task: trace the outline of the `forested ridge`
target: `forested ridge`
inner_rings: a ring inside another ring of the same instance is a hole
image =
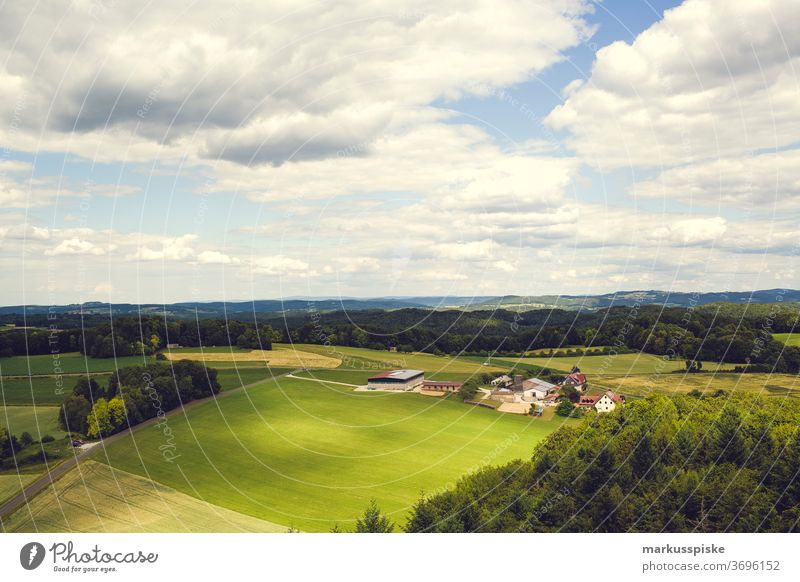
[[[270,349],[273,342],[325,344],[386,349],[392,347],[402,351],[423,351],[436,354],[517,354],[528,350],[576,345],[604,346],[619,350],[632,350],[684,359],[749,364],[748,371],[800,373],[800,347],[787,347],[772,338],[772,333],[792,332],[798,324],[799,303],[744,305],[721,303],[690,308],[647,305],[619,307],[591,312],[556,310],[539,310],[520,313],[504,310],[474,311],[407,309],[348,312],[312,313],[284,317],[259,313],[253,321],[208,319],[200,320],[167,320],[157,317],[117,317],[113,321],[81,328],[11,330],[0,333],[0,356],[78,351],[94,357],[106,357],[153,353],[171,342],[190,347],[228,345],[245,348]]]
[[[531,460],[484,468],[460,480],[451,490],[420,500],[414,507],[406,529],[410,532],[661,532],[796,532],[800,530],[800,403],[794,400],[720,394],[708,397],[654,395],[618,408],[613,413],[589,415],[578,427],[562,427],[537,447]]]

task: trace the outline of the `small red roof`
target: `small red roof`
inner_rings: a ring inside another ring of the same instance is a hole
[[[461,382],[447,381],[424,380],[423,385],[427,387],[439,386],[454,387],[459,387],[463,384]]]

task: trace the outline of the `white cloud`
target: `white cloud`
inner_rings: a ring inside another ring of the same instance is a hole
[[[253,258],[251,262],[251,272],[255,274],[272,275],[284,276],[287,275],[295,275],[304,276],[310,274],[308,262],[301,260],[281,255],[270,256]]]
[[[800,101],[796,98],[800,87],[800,21],[795,3],[781,0],[765,0],[757,2],[731,2],[727,0],[690,0],[665,13],[664,18],[640,34],[631,45],[618,41],[598,51],[590,78],[579,86],[571,85],[566,101],[549,114],[547,121],[553,128],[570,130],[570,143],[587,162],[604,169],[631,166],[659,167],[745,153],[758,149],[778,147],[794,143],[800,133]]]
[[[207,250],[199,253],[197,257],[198,262],[205,264],[236,264],[241,263],[239,259],[217,251]]]
[[[142,246],[133,253],[129,254],[126,258],[142,261],[181,261],[189,259],[195,255],[195,251],[190,245],[196,241],[199,236],[192,234],[188,234],[177,237],[173,237],[165,238],[160,241],[160,248],[152,248],[148,246]]]
[[[44,251],[44,254],[48,256],[71,255],[93,255],[98,256],[107,253],[104,249],[88,241],[77,238],[71,238],[62,241],[52,249]]]
[[[356,0],[300,6],[286,0],[239,2],[206,2],[202,6],[183,0],[167,0],[150,12],[121,2],[98,12],[97,3],[80,2],[64,9],[26,5],[7,6],[0,27],[0,77],[6,113],[24,98],[15,147],[32,150],[41,148],[42,129],[49,149],[74,151],[93,158],[177,159],[185,155],[279,165],[287,160],[331,157],[377,138],[396,112],[429,105],[433,100],[480,92],[480,87],[505,86],[525,80],[561,59],[561,52],[587,37],[590,32],[582,17],[591,8],[586,0],[520,1],[443,0],[434,4],[420,0],[363,3]]]
[[[640,181],[634,184],[629,191],[636,197],[661,198],[705,205],[718,205],[752,210],[756,212],[771,211],[774,207],[783,208],[796,207],[800,196],[800,149],[776,153],[747,156],[740,156],[668,169],[653,179]]]
[[[664,238],[678,245],[687,245],[712,242],[716,240],[724,234],[727,230],[726,221],[720,217],[713,217],[711,218],[694,218],[679,220],[665,226],[657,228],[653,230],[653,238],[657,239]]]

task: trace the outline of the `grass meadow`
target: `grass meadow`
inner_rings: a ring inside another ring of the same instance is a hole
[[[146,362],[154,362],[154,357],[130,356],[115,358],[92,358],[76,352],[59,354],[56,360],[53,355],[16,356],[0,358],[0,375],[7,376],[49,375],[64,374],[80,374],[106,372],[110,373],[120,368],[135,365],[142,365]]]
[[[517,363],[530,364],[555,370],[567,372],[576,364],[582,372],[588,375],[631,375],[661,373],[669,373],[675,371],[685,370],[685,362],[681,360],[669,360],[651,354],[641,353],[630,354],[581,356],[577,354],[574,358],[564,357],[530,357],[493,359],[494,362],[502,362],[508,365],[513,365]],[[717,362],[703,362],[703,370],[714,370],[721,366]]]
[[[750,373],[746,374],[726,373],[717,373],[681,374],[673,374],[613,376],[609,375],[594,380],[590,378],[590,386],[594,388],[611,389],[631,397],[643,397],[654,391],[665,394],[686,393],[696,390],[711,393],[719,389],[731,392],[747,392],[755,394],[800,398],[800,378],[795,375]]]
[[[160,532],[285,532],[284,527],[218,507],[141,477],[113,469],[107,465],[91,461],[84,461],[75,469],[66,474],[29,503],[0,524],[0,531],[13,532],[133,532],[137,533]],[[5,486],[13,495],[19,488],[19,479],[15,476],[0,476],[0,500]],[[23,475],[22,479],[32,479],[30,475]]]
[[[490,366],[483,366],[481,362],[465,358],[453,358],[445,356],[437,356],[429,354],[380,351],[361,348],[338,346],[329,347],[309,344],[296,344],[296,349],[337,358],[343,361],[338,369],[360,370],[373,373],[385,370],[399,368],[406,368],[423,370],[427,373],[450,374],[470,374],[478,372],[500,372],[505,371],[506,367]],[[283,343],[281,347],[288,347]]]
[[[57,439],[63,437],[66,433],[59,428],[57,418],[59,410],[57,406],[0,406],[0,426],[6,427],[10,433],[18,437],[24,432],[29,432],[34,440],[39,440],[46,435],[50,435]]]
[[[773,338],[783,343],[788,346],[800,347],[800,333],[776,333],[778,334],[773,334]]]
[[[307,380],[282,378],[191,409],[168,419],[178,457],[174,463],[165,462],[158,448],[164,444],[164,434],[155,427],[147,427],[110,445],[95,458],[130,473],[147,476],[174,489],[237,512],[306,531],[327,531],[336,523],[349,530],[372,496],[397,523],[404,523],[410,507],[423,491],[433,492],[481,465],[529,457],[535,445],[564,422],[503,414],[445,399],[433,399],[410,393],[356,393],[350,389]]]

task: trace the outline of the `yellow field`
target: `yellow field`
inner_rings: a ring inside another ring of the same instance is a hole
[[[8,532],[128,532],[141,533],[164,532],[285,532],[288,528],[210,504],[138,476],[92,461],[85,461],[77,468],[70,471],[6,520],[0,530]]]
[[[276,348],[272,350],[261,350],[221,352],[186,352],[164,353],[169,360],[179,360],[184,359],[207,362],[222,362],[241,363],[264,362],[270,367],[299,368],[336,368],[341,364],[341,360],[331,357],[319,354],[287,348]]]
[[[683,374],[668,373],[652,375],[605,376],[590,378],[589,384],[592,389],[612,389],[628,396],[645,396],[651,392],[669,393],[686,393],[696,389],[702,392],[712,392],[720,389],[732,392],[746,392],[774,396],[800,397],[800,380],[797,376],[785,374],[759,374],[755,373],[745,374],[724,373],[714,374]]]
[[[23,474],[19,475],[15,474],[2,474],[0,477],[0,503],[11,497],[19,493],[23,487],[27,486],[31,482],[39,476],[34,474]]]

